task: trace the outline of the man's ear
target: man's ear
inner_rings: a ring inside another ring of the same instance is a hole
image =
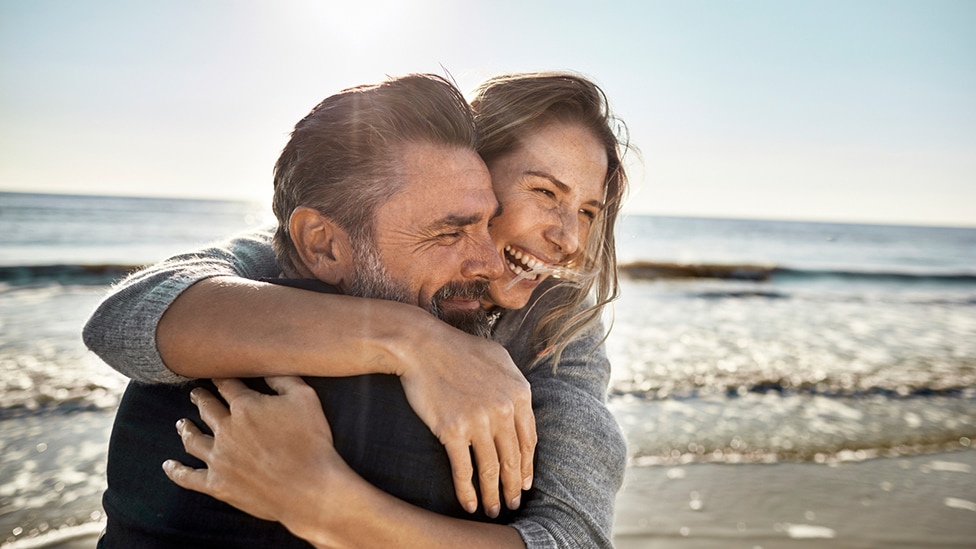
[[[295,209],[290,216],[289,225],[289,234],[306,270],[316,278],[326,283],[339,287],[350,280],[353,266],[351,241],[347,232],[336,224],[332,219],[311,208],[302,206]]]

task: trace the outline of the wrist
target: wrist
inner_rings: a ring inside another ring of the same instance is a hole
[[[382,339],[383,347],[381,353],[385,356],[390,367],[388,373],[402,377],[409,377],[418,368],[424,367],[429,357],[428,351],[431,345],[441,341],[443,337],[442,331],[446,325],[429,313],[419,307],[397,303],[396,312],[396,323],[397,328],[386,334]]]
[[[283,506],[279,521],[296,536],[307,541],[317,547],[326,547],[334,549],[348,546],[349,538],[343,538],[343,526],[347,523],[349,496],[353,494],[355,481],[358,477],[337,454],[332,462],[325,462],[301,482],[302,489],[292,497],[287,505]]]

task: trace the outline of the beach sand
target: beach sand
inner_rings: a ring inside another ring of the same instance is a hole
[[[645,548],[838,548],[898,547],[925,548],[976,547],[976,450],[968,450],[899,458],[882,458],[828,465],[812,463],[743,464],[692,464],[676,467],[636,467],[628,470],[625,485],[618,498],[614,538],[618,549]]]
[[[883,458],[838,463],[712,464],[630,467],[618,498],[614,541],[619,549],[644,548],[690,549],[713,548],[859,548],[876,547],[933,548],[976,547],[976,448],[899,458]],[[104,455],[113,413],[101,411],[50,417],[0,420],[4,443],[0,471],[5,479],[20,478],[26,494],[29,486],[51,486],[50,496],[3,493],[0,514],[3,549],[94,549],[101,526],[100,491],[103,487]]]

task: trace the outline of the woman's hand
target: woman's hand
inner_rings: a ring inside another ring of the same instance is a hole
[[[229,405],[229,409],[208,391],[198,388],[191,391],[191,400],[199,408],[201,417],[214,433],[213,437],[205,435],[188,419],[177,421],[177,429],[188,453],[208,464],[208,469],[194,469],[172,460],[165,461],[163,468],[168,477],[181,487],[210,495],[256,517],[289,525],[321,522],[321,509],[308,505],[308,501],[316,501],[324,485],[329,483],[329,473],[344,472],[348,467],[334,449],[332,435],[316,393],[298,377],[268,377],[267,383],[279,395],[265,395],[252,390],[236,379],[214,380],[216,386]]]
[[[265,380],[279,395],[265,395],[251,390],[238,380],[213,380],[230,409],[205,389],[196,389],[190,394],[204,421],[215,432],[213,437],[205,435],[189,420],[180,420],[177,427],[187,452],[207,463],[208,469],[192,469],[170,459],[162,466],[168,477],[181,487],[207,494],[259,518],[281,522],[290,532],[320,548],[391,547],[435,549],[456,547],[525,549],[519,533],[511,527],[449,518],[412,506],[375,488],[352,471],[334,449],[332,436],[317,394],[298,377],[270,377]]]
[[[487,516],[496,517],[500,511],[499,479],[505,506],[516,510],[521,504],[521,491],[531,488],[533,473],[533,458],[537,440],[530,385],[502,346],[489,340],[464,333],[435,320],[430,328],[434,333],[416,330],[422,341],[411,344],[405,353],[417,359],[404,358],[399,373],[409,404],[445,447],[451,463],[453,480],[458,500],[468,512],[477,510],[478,495],[472,482],[474,465],[477,469],[482,502]],[[472,464],[470,448],[476,463]]]

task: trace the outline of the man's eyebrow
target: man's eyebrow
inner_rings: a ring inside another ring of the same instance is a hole
[[[463,227],[478,223],[484,219],[482,215],[473,214],[471,215],[450,214],[432,223],[432,228],[459,227]]]
[[[439,229],[451,227],[463,227],[479,223],[484,220],[484,216],[477,214],[461,215],[463,214],[448,214],[448,215],[432,223],[430,228]],[[501,204],[499,203],[495,211],[489,216],[489,220],[501,215],[503,209]]]
[[[545,179],[549,181],[559,189],[562,193],[568,193],[572,190],[569,186],[555,177],[548,173],[531,170],[524,172],[528,175]],[[605,206],[605,204],[598,200],[590,200],[584,203],[602,210]]]

